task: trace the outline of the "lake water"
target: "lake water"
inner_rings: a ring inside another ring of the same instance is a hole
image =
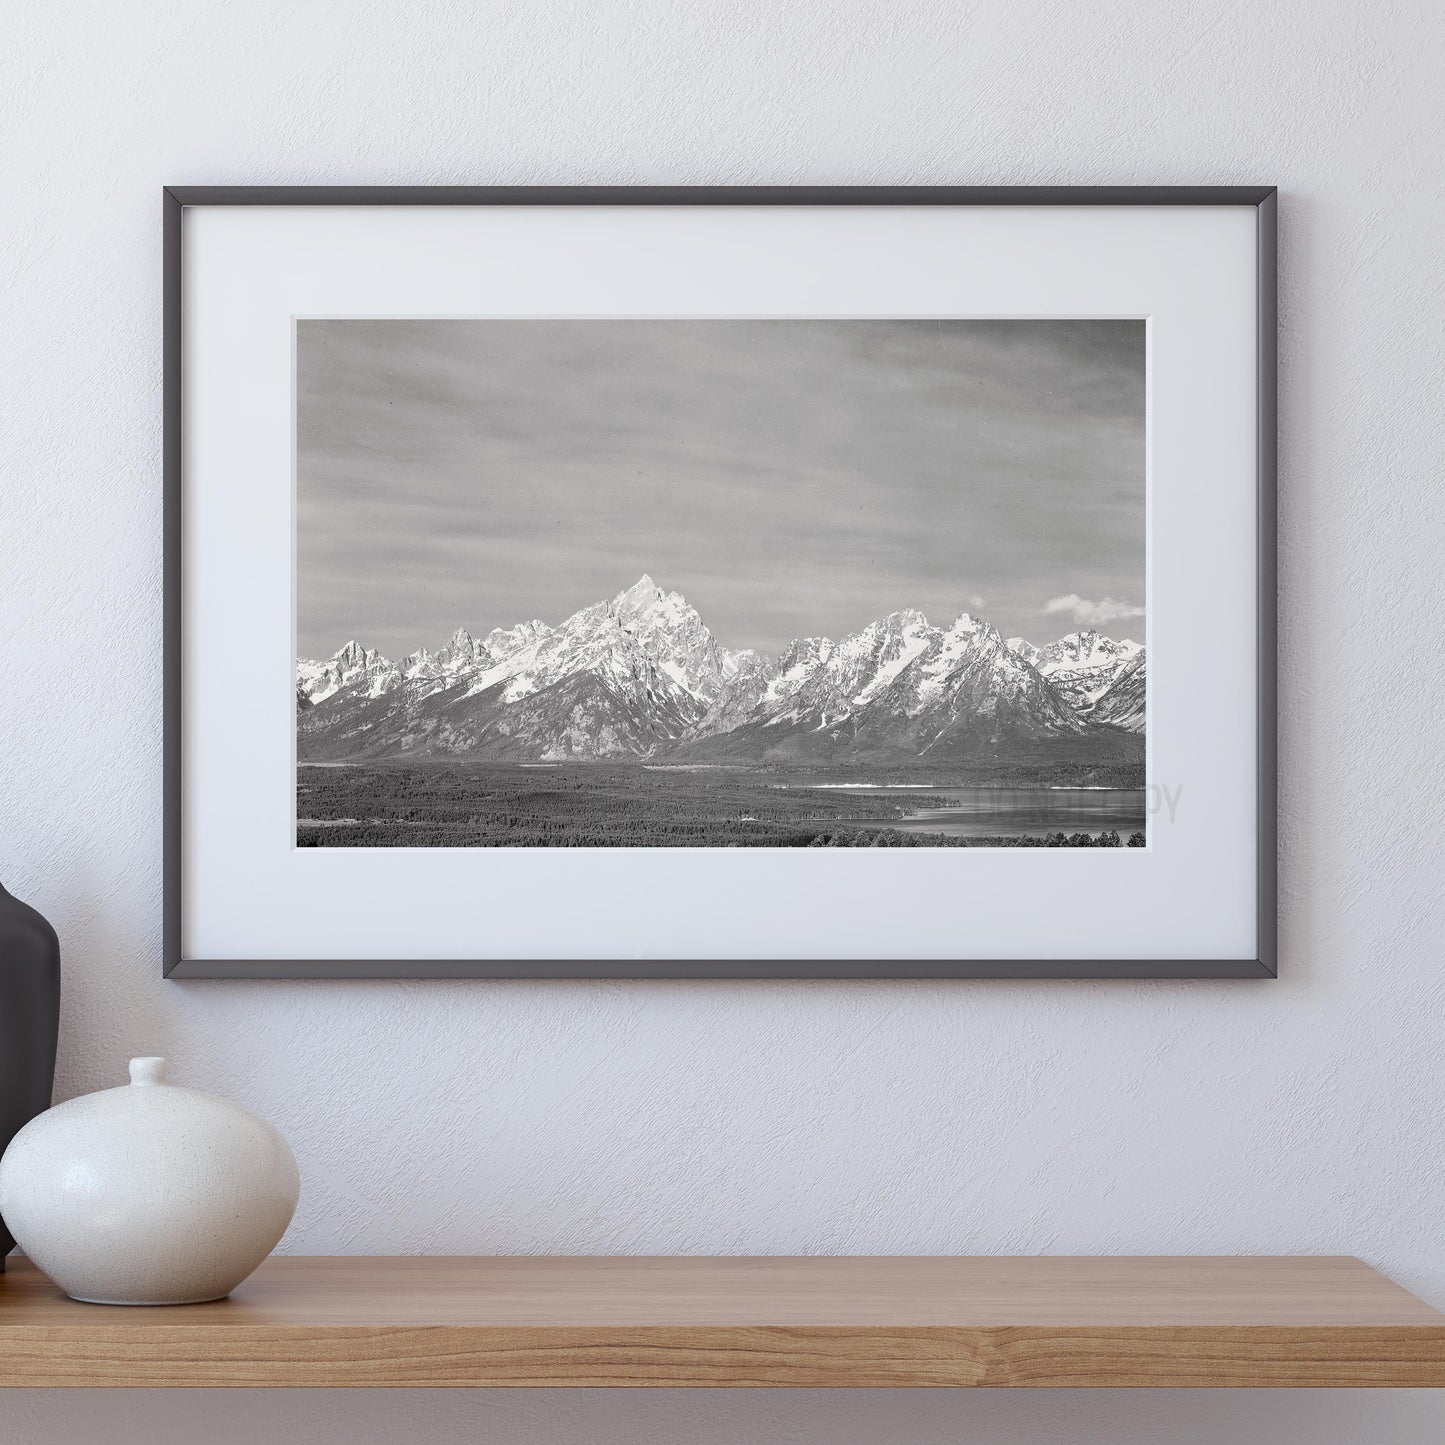
[[[965,836],[1024,836],[1058,832],[1097,835],[1115,829],[1124,834],[1145,828],[1146,794],[1144,789],[1061,788],[1019,789],[964,787],[912,787],[904,789],[882,785],[849,785],[849,791],[900,798],[910,807],[906,815],[885,825],[899,830]]]

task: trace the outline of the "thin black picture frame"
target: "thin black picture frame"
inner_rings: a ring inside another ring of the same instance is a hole
[[[1277,974],[1277,189],[1273,187],[591,187],[250,187],[175,186],[163,188],[164,505],[163,702],[164,796],[163,971],[171,979],[471,978],[862,979],[1115,979],[1274,978]],[[182,829],[183,324],[184,212],[194,206],[769,206],[1250,206],[1256,212],[1257,420],[1257,749],[1257,958],[1246,959],[1137,960],[423,960],[204,960],[182,956]]]

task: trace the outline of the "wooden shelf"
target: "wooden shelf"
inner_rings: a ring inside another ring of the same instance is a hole
[[[0,1385],[193,1387],[496,1386],[830,1387],[1047,1386],[1230,1387],[1445,1386],[1445,1317],[1357,1260],[1348,1258],[457,1258],[275,1257],[225,1301],[191,1307],[126,1309],[70,1302],[26,1261],[14,1259],[0,1281]]]

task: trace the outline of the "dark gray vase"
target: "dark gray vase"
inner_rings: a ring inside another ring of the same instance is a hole
[[[0,1152],[29,1120],[50,1107],[58,1032],[60,979],[59,946],[55,931],[39,912],[12,896],[0,885]],[[0,1222],[0,1270],[15,1241]]]

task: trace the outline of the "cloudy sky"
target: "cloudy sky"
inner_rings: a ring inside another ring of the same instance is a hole
[[[777,651],[798,635],[844,635],[897,608],[916,607],[941,624],[966,610],[1041,644],[1088,624],[1142,640],[1145,567],[1145,376],[1143,322],[923,321],[304,320],[298,323],[297,390],[298,652],[327,657],[351,637],[394,657],[443,642],[459,624],[478,634],[534,616],[551,623],[648,575],[686,596],[723,645]]]

